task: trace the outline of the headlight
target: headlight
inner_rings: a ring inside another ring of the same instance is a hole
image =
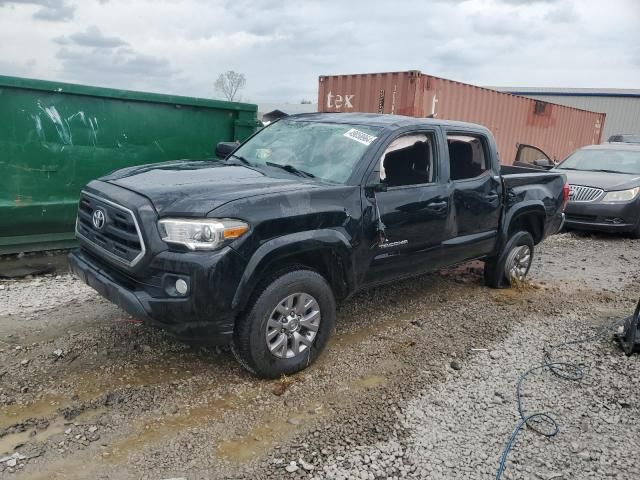
[[[249,227],[246,223],[238,220],[228,219],[162,219],[157,222],[163,242],[183,245],[192,250],[212,250],[217,248],[230,241],[239,237],[248,231]]]
[[[614,191],[608,192],[603,199],[604,202],[627,202],[631,201],[636,198],[636,197],[640,191],[640,187],[634,187],[636,188],[626,190]]]

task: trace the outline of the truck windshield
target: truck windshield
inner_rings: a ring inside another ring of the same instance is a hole
[[[313,177],[335,183],[345,183],[351,174],[355,166],[372,143],[377,139],[380,129],[367,126],[333,123],[327,123],[291,120],[284,119],[268,126],[249,140],[232,155],[254,167],[279,168],[300,176]]]
[[[640,150],[636,151],[630,150],[598,149],[590,149],[586,150],[579,150],[570,156],[556,168],[559,169],[576,170],[597,171],[604,171],[614,173],[640,174]]]

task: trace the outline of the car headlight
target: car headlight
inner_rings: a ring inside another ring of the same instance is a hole
[[[608,192],[603,199],[604,202],[628,202],[634,200],[640,191],[640,187],[636,187],[631,189],[626,190],[612,191]]]
[[[158,221],[158,226],[162,240],[168,243],[183,245],[192,250],[213,250],[241,236],[249,230],[249,226],[245,223],[241,221],[232,219],[162,219]]]

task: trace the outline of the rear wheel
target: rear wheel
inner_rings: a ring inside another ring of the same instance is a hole
[[[533,238],[529,232],[523,231],[518,231],[511,236],[499,256],[490,258],[485,261],[484,277],[486,285],[493,288],[502,288],[511,286],[515,286],[524,282],[532,264],[534,249],[534,243]]]
[[[232,349],[235,356],[242,366],[259,377],[268,378],[275,378],[285,374],[292,374],[305,368],[315,361],[325,346],[334,327],[336,306],[332,290],[324,278],[317,273],[309,270],[295,270],[281,275],[264,285],[262,291],[254,301],[249,311],[238,320],[235,328]]]

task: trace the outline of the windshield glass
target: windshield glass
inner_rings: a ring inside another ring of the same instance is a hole
[[[587,150],[578,150],[570,156],[556,168],[561,169],[568,169],[594,171],[610,171],[619,173],[640,174],[640,151],[605,149],[591,149]]]
[[[291,120],[280,120],[264,129],[249,140],[234,153],[235,157],[257,167],[286,167],[289,172],[337,183],[345,183],[351,174],[355,165],[378,136],[380,129],[366,126],[343,124],[310,122]]]

